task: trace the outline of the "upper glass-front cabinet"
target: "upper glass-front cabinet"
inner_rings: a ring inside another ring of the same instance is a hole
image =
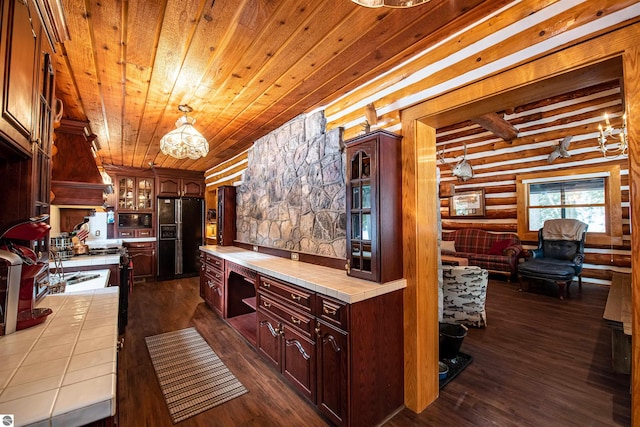
[[[385,131],[376,131],[345,142],[347,149],[347,269],[348,275],[378,282],[384,282],[402,278],[401,197],[400,137]]]
[[[357,152],[350,158],[351,166],[350,182],[351,188],[350,194],[351,198],[350,208],[349,212],[351,229],[350,233],[351,241],[350,247],[351,251],[350,269],[362,271],[370,274],[372,270],[371,259],[372,222],[371,213],[372,204],[371,201],[371,179],[370,175],[371,165],[371,158],[369,153],[363,149]]]
[[[152,178],[130,177],[119,177],[118,182],[118,210],[128,210],[149,211],[153,211],[154,187],[154,181]]]

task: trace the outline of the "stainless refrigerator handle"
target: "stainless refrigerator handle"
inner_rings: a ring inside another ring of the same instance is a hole
[[[181,241],[183,237],[182,232],[182,200],[180,199],[176,199],[175,202],[176,217],[177,231],[177,239]]]
[[[182,245],[183,243],[181,239],[177,240],[176,241],[175,249],[176,253],[175,272],[175,274],[182,274],[183,272],[183,265],[182,267],[183,259],[183,250]]]

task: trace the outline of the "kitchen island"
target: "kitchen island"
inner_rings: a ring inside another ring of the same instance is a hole
[[[206,304],[234,329],[295,389],[337,426],[364,427],[379,425],[403,407],[404,400],[403,305],[403,289],[407,286],[404,279],[381,283],[351,277],[343,270],[293,260],[231,246],[208,246],[201,246],[200,293]]]
[[[96,270],[100,278],[68,286],[70,292],[48,295],[38,302],[37,307],[50,307],[53,312],[44,323],[0,337],[0,356],[3,361],[0,371],[0,413],[14,415],[14,426],[32,425],[39,426],[78,426],[113,417],[116,411],[116,393],[119,287],[106,287],[109,279],[109,270]]]

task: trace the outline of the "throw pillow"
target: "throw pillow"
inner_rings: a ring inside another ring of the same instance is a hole
[[[441,243],[441,249],[442,251],[455,252],[456,250],[455,246],[455,242],[453,240],[449,241],[445,240],[442,240]]]
[[[494,242],[488,253],[490,255],[503,255],[503,250],[510,246],[511,241],[509,240],[500,240],[502,241],[498,241]]]

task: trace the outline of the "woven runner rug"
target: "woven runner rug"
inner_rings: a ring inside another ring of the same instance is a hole
[[[176,423],[235,398],[247,392],[245,388],[228,369],[197,331],[193,327],[181,330],[148,337],[145,338],[149,353],[172,419]]]

